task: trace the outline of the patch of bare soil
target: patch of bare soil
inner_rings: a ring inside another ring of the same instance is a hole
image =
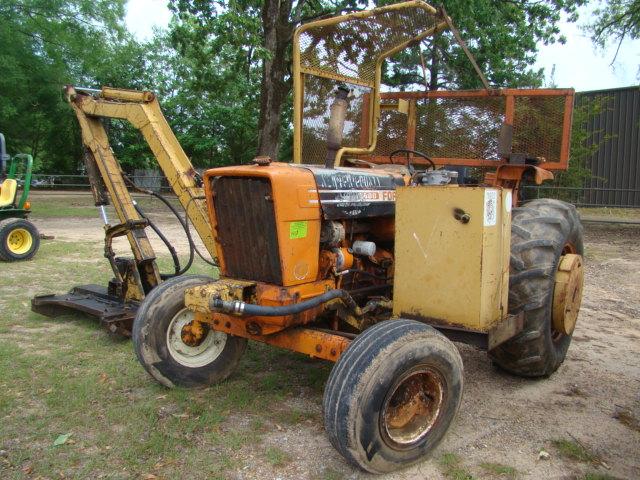
[[[621,478],[640,478],[640,434],[635,423],[640,416],[640,226],[608,226],[589,224],[586,228],[586,280],[582,309],[566,361],[549,379],[529,380],[511,376],[493,367],[485,353],[465,345],[459,345],[465,368],[465,394],[458,417],[442,444],[421,464],[386,477],[390,479],[445,479],[437,460],[445,453],[455,453],[461,460],[461,466],[478,478],[494,478],[479,467],[481,463],[495,462],[513,467],[518,470],[518,478],[557,479],[583,478],[586,472],[595,472]],[[238,451],[240,466],[231,476],[238,479],[369,478],[365,474],[349,466],[330,445],[319,421],[276,428],[264,436],[263,445]],[[42,232],[63,240],[102,241],[101,221],[97,219],[35,220]],[[563,458],[553,444],[556,439],[575,439],[602,460],[597,466]],[[187,243],[179,224],[157,220],[182,253],[186,252]],[[271,446],[286,452],[290,460],[283,466],[273,466],[261,451]],[[318,400],[302,394],[299,400],[301,407],[313,412],[319,409]],[[549,459],[539,459],[539,453],[543,449],[549,453]],[[161,252],[161,243],[155,238],[154,245]]]

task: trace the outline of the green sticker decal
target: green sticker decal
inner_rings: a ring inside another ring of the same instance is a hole
[[[295,221],[290,223],[290,239],[306,238],[307,234],[308,226],[308,221]]]

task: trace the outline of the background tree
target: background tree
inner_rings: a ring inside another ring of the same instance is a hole
[[[62,85],[71,81],[80,83],[91,78],[91,73],[109,58],[105,50],[110,45],[121,44],[127,37],[123,26],[124,0],[113,1],[99,0],[20,0],[0,2],[0,129],[5,134],[10,152],[27,151],[34,156],[37,168],[67,172],[75,169],[79,149],[76,122],[61,99]]]
[[[591,32],[593,41],[602,48],[612,42],[617,43],[617,48],[612,63],[616,58],[622,43],[625,38],[636,39],[640,38],[640,0],[608,0],[593,12],[597,20],[588,26],[588,30]]]
[[[217,56],[221,50],[221,45],[226,45],[227,54],[233,57],[233,61],[225,63],[231,71],[246,73],[246,77],[241,84],[236,85],[238,93],[244,91],[247,100],[256,104],[257,111],[246,107],[237,111],[243,114],[255,114],[255,126],[252,130],[254,138],[247,138],[246,149],[249,158],[256,153],[279,159],[280,135],[283,125],[287,128],[290,122],[290,97],[292,82],[290,69],[292,56],[291,47],[294,31],[302,22],[327,15],[337,14],[348,9],[365,6],[367,2],[355,0],[332,2],[324,0],[225,0],[212,2],[204,0],[171,0],[170,4],[175,20],[170,27],[172,43],[183,54],[189,54],[205,63],[214,61],[210,55]]]

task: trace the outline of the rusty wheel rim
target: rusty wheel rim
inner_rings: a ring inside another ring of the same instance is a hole
[[[421,442],[426,437],[436,424],[444,402],[445,383],[441,374],[429,366],[418,366],[405,373],[400,378],[389,391],[386,397],[382,411],[381,419],[382,435],[389,444],[397,448],[409,448]]]

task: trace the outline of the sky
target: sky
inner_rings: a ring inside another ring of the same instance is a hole
[[[558,88],[574,88],[578,91],[586,91],[622,87],[640,84],[640,40],[623,42],[616,60],[611,66],[617,45],[612,45],[603,51],[594,47],[590,40],[579,26],[589,22],[590,10],[587,6],[580,10],[580,18],[577,24],[564,21],[560,25],[561,33],[567,37],[567,44],[541,45],[535,67],[544,67],[547,78],[547,83],[551,83],[551,73],[555,64],[555,73],[552,81]],[[163,28],[167,26],[171,16],[165,0],[129,0],[127,6],[126,26],[140,40],[151,39],[154,27]]]

